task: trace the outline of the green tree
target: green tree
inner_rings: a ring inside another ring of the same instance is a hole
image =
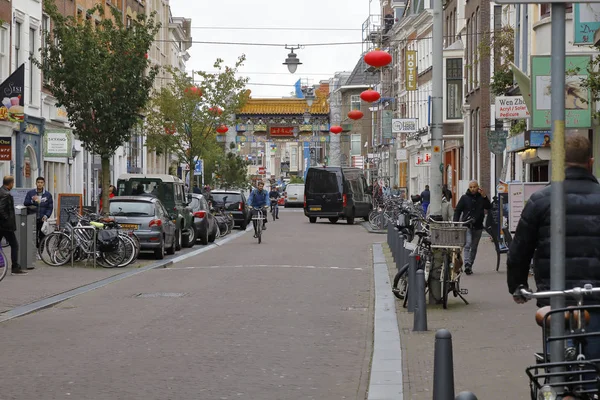
[[[193,182],[195,160],[199,158],[204,160],[205,166],[214,155],[217,129],[234,124],[234,117],[243,106],[248,96],[245,86],[248,78],[236,78],[237,71],[246,59],[242,54],[233,67],[224,66],[222,59],[217,59],[213,66],[217,72],[211,73],[199,71],[193,77],[181,71],[169,70],[172,77],[170,84],[153,95],[147,111],[147,146],[151,149],[161,149],[175,154],[179,160],[190,166],[190,182]]]
[[[46,34],[41,51],[41,60],[32,60],[42,71],[48,88],[57,101],[57,105],[65,107],[69,120],[85,149],[101,156],[102,174],[103,212],[107,213],[109,209],[108,190],[110,175],[110,158],[121,145],[131,138],[131,130],[141,119],[141,112],[146,105],[158,68],[149,64],[147,53],[161,25],[154,20],[154,14],[148,17],[140,13],[129,27],[125,26],[121,13],[112,6],[112,17],[105,17],[103,7],[99,5],[89,9],[88,15],[96,14],[102,19],[96,24],[94,18],[79,19],[61,15],[52,0],[44,0],[44,7],[53,24],[52,31]]]
[[[247,183],[248,177],[248,162],[238,155],[231,153],[227,153],[219,162],[218,175],[219,173],[219,186],[224,189],[237,188],[241,188]]]

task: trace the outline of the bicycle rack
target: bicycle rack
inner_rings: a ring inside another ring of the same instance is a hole
[[[71,248],[72,252],[71,257],[71,267],[74,267],[74,238],[76,230],[93,230],[92,236],[93,240],[93,268],[96,268],[96,261],[97,253],[96,255],[97,229],[92,226],[77,226],[72,228],[71,239]]]

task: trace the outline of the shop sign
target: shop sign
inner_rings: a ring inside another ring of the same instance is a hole
[[[524,100],[522,96],[498,96],[495,100],[495,108],[496,118],[499,119],[513,120],[522,119],[528,118],[530,115]]]
[[[529,139],[528,141],[524,144],[529,147],[551,147],[552,131],[528,131]]]
[[[411,133],[417,131],[417,118],[410,118],[408,119],[392,119],[392,133]]]
[[[418,166],[429,165],[431,161],[431,153],[427,152],[428,153],[417,153],[415,156],[415,165]]]
[[[502,154],[506,148],[508,133],[508,131],[498,130],[491,130],[487,132],[488,144],[491,153],[496,154]]]
[[[25,64],[23,64],[12,73],[4,82],[0,83],[0,121],[20,122],[24,122],[24,98]]]
[[[591,127],[592,104],[590,90],[584,87],[583,83],[589,76],[588,69],[591,59],[589,55],[565,56],[565,69],[567,73],[565,80],[565,128],[583,128],[587,129]],[[531,115],[532,128],[538,130],[551,129],[551,56],[533,56],[531,62],[532,108]]]
[[[295,136],[295,127],[291,126],[277,127],[272,126],[271,128],[270,126],[269,132],[271,137],[291,137]]]
[[[405,53],[405,66],[406,70],[405,77],[405,86],[407,91],[413,91],[417,90],[417,51],[411,50],[407,50]]]
[[[408,158],[408,154],[407,149],[397,149],[396,152],[396,160],[401,161],[406,161]]]
[[[595,32],[600,28],[600,4],[587,3],[587,4],[573,3],[573,18],[574,36],[573,45],[584,45],[589,46],[593,45]]]
[[[514,152],[522,149],[525,148],[525,132],[521,133],[507,138],[506,143],[506,150],[509,152]]]
[[[12,159],[12,138],[10,137],[2,137],[4,138],[0,138],[0,161],[11,161]]]
[[[44,137],[44,157],[72,157],[71,131],[64,129],[46,129]]]

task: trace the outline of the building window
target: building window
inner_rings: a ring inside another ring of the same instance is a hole
[[[35,66],[33,62],[33,59],[35,55],[36,47],[36,43],[35,38],[37,33],[35,29],[30,29],[29,34],[29,84],[30,88],[29,93],[29,104],[33,104],[34,94],[34,72]]]
[[[8,74],[9,69],[8,62],[8,37],[9,39],[8,30],[4,27],[0,27],[0,82],[4,80],[8,77],[9,73]]]
[[[543,18],[550,17],[551,11],[551,5],[550,3],[546,3],[544,4],[540,4],[540,17]],[[572,12],[572,3],[567,3],[566,6],[565,12]]]
[[[132,26],[132,18],[129,16],[127,16],[126,19],[126,27],[129,28]]]
[[[351,102],[350,107],[351,105],[351,110],[360,110],[361,108],[361,100],[360,95],[351,95]]]
[[[479,87],[480,71],[481,65],[481,61],[479,55],[480,34],[479,30],[481,25],[480,22],[480,9],[477,7],[474,22],[474,45],[473,54],[475,61],[476,59],[476,64],[474,70],[474,88]]]
[[[22,26],[21,22],[16,22],[15,25],[15,69],[19,67],[21,62],[20,58],[21,42]]]
[[[351,137],[351,156],[360,156],[361,154],[361,134],[352,134]]]
[[[446,59],[446,61],[447,101],[447,119],[462,119],[462,114],[461,108],[462,102],[462,58]]]

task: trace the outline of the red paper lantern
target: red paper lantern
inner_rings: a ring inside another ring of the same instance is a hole
[[[227,132],[228,131],[228,127],[224,125],[219,126],[216,130],[219,134],[223,134]]]
[[[364,114],[359,110],[352,110],[347,114],[348,118],[352,119],[353,120],[358,120],[362,118],[363,118]]]
[[[392,56],[388,53],[381,50],[377,49],[367,53],[364,57],[365,63],[376,68],[384,67],[392,62]]]
[[[145,53],[145,58],[148,59],[149,57],[148,53]]]
[[[192,86],[190,87],[185,89],[184,92],[194,94],[192,95],[202,96],[202,92],[201,89],[196,86]]]
[[[380,94],[376,91],[372,89],[370,89],[363,91],[360,95],[361,99],[367,102],[371,103],[376,101],[380,99]]]
[[[209,110],[211,113],[220,115],[224,112],[223,111],[221,108],[217,107],[211,107]]]
[[[335,125],[330,127],[330,132],[336,134],[342,133],[343,129],[342,127],[338,125]]]
[[[168,135],[173,135],[176,131],[176,129],[174,125],[172,124],[170,125],[165,125],[164,127],[165,133],[170,134]]]

